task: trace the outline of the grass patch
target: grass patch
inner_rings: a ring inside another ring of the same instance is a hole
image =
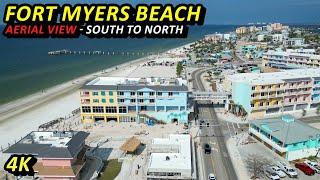
[[[113,160],[106,161],[102,170],[101,173],[100,177],[97,179],[102,180],[113,180],[119,173],[120,172],[122,163],[120,161],[119,163],[117,159],[111,159]]]

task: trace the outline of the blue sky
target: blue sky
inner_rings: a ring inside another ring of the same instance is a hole
[[[124,0],[54,0],[25,0],[22,2],[31,3],[95,3],[99,2],[108,3],[130,3],[134,4],[141,3],[171,3],[175,4],[183,2],[186,3],[202,3],[207,9],[207,13],[205,21],[206,24],[246,24],[252,22],[276,22],[306,24],[320,24],[320,0],[184,0],[130,0],[132,1]],[[21,0],[1,0],[1,20],[3,16],[5,3],[21,3]]]

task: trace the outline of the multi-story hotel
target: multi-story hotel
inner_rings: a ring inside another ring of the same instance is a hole
[[[265,73],[244,73],[227,76],[225,82],[225,89],[232,94],[231,102],[232,108],[236,107],[238,109],[244,109],[250,119],[262,118],[268,115],[275,115],[284,112],[288,113],[298,111],[314,109],[320,105],[320,69],[297,69],[293,70],[289,70],[281,72]]]
[[[312,67],[319,68],[320,66],[320,55],[317,55],[305,53],[288,52],[280,51],[275,51],[271,50],[263,54],[263,65],[266,66],[277,68],[289,69],[291,68]]]
[[[85,140],[89,134],[81,131],[77,132],[51,132],[37,131],[30,133],[15,144],[11,146],[6,150],[4,152],[5,155],[18,154],[30,154],[34,155],[37,159],[37,161],[33,168],[36,173],[34,177],[36,179],[38,178],[46,180],[47,179],[67,179],[71,180],[80,179],[80,171],[83,167],[86,161],[86,157],[85,154],[87,149],[85,146]]]
[[[153,78],[133,78],[111,77],[99,77],[84,85],[80,90],[81,108],[81,116],[82,122],[95,122],[101,120],[106,122],[110,121],[125,122],[150,122],[150,120],[154,122],[162,122],[166,123],[171,122],[176,122],[183,123],[188,122],[188,116],[189,112],[187,108],[188,93],[188,89],[186,85],[186,81],[179,78],[175,79]]]

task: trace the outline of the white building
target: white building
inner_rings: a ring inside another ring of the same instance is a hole
[[[264,41],[265,35],[263,34],[261,34],[257,36],[257,41],[262,42],[260,41]]]
[[[272,41],[275,43],[282,43],[283,41],[283,35],[281,34],[273,34],[272,37]]]
[[[286,52],[290,53],[294,53],[309,54],[316,54],[316,50],[314,49],[308,49],[301,48],[297,49],[287,49]]]
[[[289,49],[289,52],[268,50],[270,51],[263,54],[263,65],[277,68],[280,67],[297,68],[306,67],[310,67],[319,68],[320,66],[320,55],[310,54],[311,53],[291,52]]]
[[[194,166],[191,148],[191,135],[174,134],[170,134],[168,138],[156,138],[152,140],[151,146],[149,150],[151,154],[148,161],[147,179],[193,179],[193,172]]]
[[[291,38],[284,40],[283,43],[284,47],[285,46],[299,47],[303,46],[305,41],[304,38]]]

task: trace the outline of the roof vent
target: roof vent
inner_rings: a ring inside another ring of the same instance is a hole
[[[285,115],[281,117],[282,120],[288,123],[293,122],[295,121],[294,117],[290,115]]]

